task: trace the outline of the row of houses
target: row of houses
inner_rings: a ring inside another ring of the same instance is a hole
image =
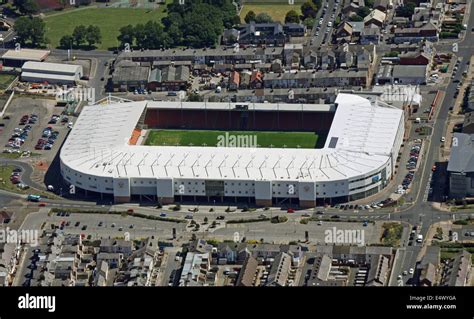
[[[216,48],[194,49],[177,49],[145,50],[124,52],[119,55],[117,61],[126,60],[130,60],[134,62],[138,62],[144,65],[152,66],[156,62],[165,62],[168,64],[179,61],[187,61],[194,65],[232,64],[255,63],[270,63],[276,59],[283,60],[283,47],[259,47],[255,48],[251,47],[243,48],[238,48],[222,46]]]
[[[389,278],[394,250],[390,247],[322,246],[311,246],[264,244],[228,243],[221,243],[215,246],[209,244],[203,240],[196,240],[191,246],[189,252],[187,253],[180,281],[180,286],[191,286],[216,285],[217,266],[225,268],[224,274],[234,278],[232,284],[239,286],[302,286],[307,285],[342,286],[350,284],[348,275],[344,279],[334,274],[336,269],[340,267],[366,267],[369,271],[367,276],[369,285],[378,286],[387,286]],[[296,274],[297,270],[303,273],[298,281]]]
[[[424,256],[417,267],[417,273],[418,285],[427,287],[436,286],[457,286],[455,287],[469,286],[472,269],[472,254],[464,250],[460,251],[451,258],[442,263],[440,259],[441,254],[441,250],[439,246],[428,246]]]
[[[33,258],[35,265],[28,280],[30,285],[53,286],[148,286],[152,284],[152,274],[159,259],[160,250],[157,241],[149,238],[136,245],[131,241],[120,239],[102,239],[95,242],[83,241],[81,235],[65,234],[59,230],[47,230],[41,238],[40,243],[36,250],[37,257]]]
[[[253,21],[250,23],[237,26],[233,28],[224,30],[222,38],[222,44],[231,45],[236,43],[242,46],[249,45],[269,45],[282,46],[289,41],[291,37],[301,37],[305,36],[307,29],[305,25],[296,23],[291,23],[281,24],[277,22],[273,23],[256,23]]]

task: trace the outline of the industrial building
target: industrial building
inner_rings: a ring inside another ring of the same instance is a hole
[[[49,55],[51,51],[47,50],[27,49],[21,48],[23,49],[19,49],[9,50],[4,53],[1,58],[2,60],[3,66],[16,67],[22,67],[24,63],[29,61],[40,62],[44,61]]]
[[[447,170],[449,174],[449,193],[451,198],[461,198],[474,196],[474,134],[454,133],[452,142],[452,146]]]
[[[314,207],[319,200],[328,203],[345,202],[366,197],[379,192],[388,184],[394,173],[397,158],[404,134],[404,116],[402,111],[380,102],[372,102],[354,94],[338,94],[334,104],[275,104],[267,103],[242,105],[233,103],[126,101],[86,106],[77,120],[60,153],[61,173],[66,182],[80,189],[97,193],[113,195],[116,202],[128,202],[134,197],[146,196],[164,203],[189,200],[198,201],[242,201],[268,206],[288,200],[303,207]],[[244,125],[250,129],[272,121],[260,130],[298,130],[290,125],[299,126],[307,131],[312,130],[320,123],[326,123],[328,131],[324,146],[320,149],[282,148],[251,148],[219,147],[147,146],[130,144],[132,134],[136,129],[168,125],[174,121],[187,129],[203,128],[229,130]],[[316,120],[305,121],[308,117]]]
[[[57,63],[37,62],[29,61],[24,63],[23,68],[22,66],[21,80],[25,82],[44,83],[55,84],[74,85],[83,75],[83,67],[80,65],[63,64]]]

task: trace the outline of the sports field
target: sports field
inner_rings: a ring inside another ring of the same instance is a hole
[[[95,25],[100,28],[102,37],[102,43],[98,45],[98,49],[105,50],[118,46],[117,36],[119,35],[119,29],[123,26],[130,25],[135,25],[139,23],[143,24],[149,21],[155,21],[160,22],[162,18],[167,14],[165,12],[166,6],[162,4],[159,9],[154,10],[129,8],[89,8],[60,12],[45,16],[44,20],[46,24],[46,36],[51,42],[52,47],[57,47],[61,38],[65,35],[70,35],[76,26],[83,25]]]
[[[253,1],[245,1],[245,2],[241,11],[240,16],[243,23],[245,17],[249,11],[253,11],[256,14],[263,13],[267,13],[272,17],[274,21],[278,21],[284,23],[285,17],[288,11],[295,10],[299,14],[301,14],[301,5],[304,1],[295,0],[295,4],[293,5],[288,4],[288,0],[257,0]]]
[[[318,140],[318,135],[310,132],[278,132],[244,131],[225,131],[197,130],[150,130],[145,145],[166,146],[196,146],[219,147],[236,147],[285,148],[315,148]]]

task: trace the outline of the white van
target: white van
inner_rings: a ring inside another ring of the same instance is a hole
[[[419,234],[417,237],[416,242],[418,243],[422,243],[423,241],[423,235]]]

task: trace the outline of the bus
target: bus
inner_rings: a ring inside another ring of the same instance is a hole
[[[41,199],[41,196],[39,195],[35,195],[31,194],[29,195],[28,195],[27,199],[28,201],[37,202]]]

